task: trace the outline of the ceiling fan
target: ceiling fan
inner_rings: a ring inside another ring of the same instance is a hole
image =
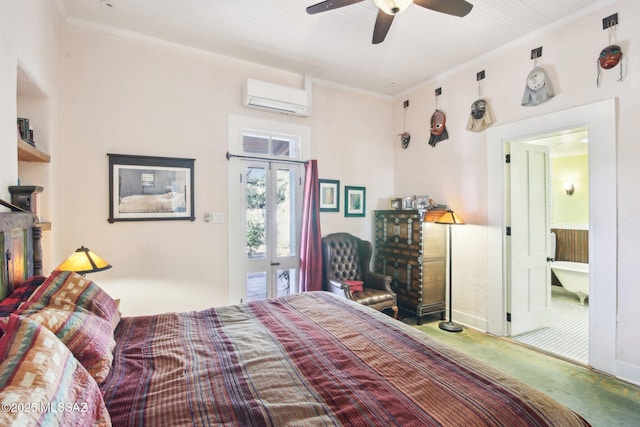
[[[374,2],[379,9],[374,28],[372,43],[377,44],[381,43],[385,38],[389,30],[395,16],[406,9],[412,3],[431,10],[447,14],[461,17],[467,15],[471,10],[473,5],[464,0],[374,0]],[[363,0],[326,0],[306,8],[307,14],[315,14],[362,2]]]

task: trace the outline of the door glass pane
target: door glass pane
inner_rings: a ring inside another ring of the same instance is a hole
[[[291,294],[296,293],[295,285],[297,282],[297,269],[285,269],[283,270],[278,270],[277,275],[277,296],[282,296]]]
[[[295,226],[295,170],[286,168],[279,168],[277,171],[277,206],[276,213],[277,227],[276,244],[277,248],[276,257],[284,257],[296,255],[295,239],[296,241]]]
[[[255,301],[260,300],[267,298],[267,272],[258,272],[256,273],[251,273],[247,274],[247,280],[246,284],[247,288],[247,302]]]
[[[266,168],[262,167],[248,167],[245,174],[246,190],[246,251],[248,259],[264,259],[266,256],[266,222],[267,218],[266,207]]]

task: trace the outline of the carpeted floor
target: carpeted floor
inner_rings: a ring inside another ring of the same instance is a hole
[[[640,427],[640,388],[608,376],[602,375],[586,368],[530,349],[511,341],[497,337],[466,327],[459,333],[445,332],[438,328],[439,316],[423,318],[423,325],[416,327],[426,333],[448,343],[459,350],[515,377],[547,394],[580,414],[595,427]],[[403,322],[416,325],[415,319],[407,318]]]

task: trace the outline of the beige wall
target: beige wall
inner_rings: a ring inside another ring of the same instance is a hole
[[[640,3],[630,0],[614,2],[603,8],[584,11],[582,16],[558,24],[507,45],[488,55],[480,57],[401,96],[394,99],[394,128],[396,134],[403,130],[403,101],[408,98],[412,104],[407,114],[406,128],[413,136],[409,149],[403,150],[399,143],[395,146],[394,185],[396,194],[422,190],[432,195],[436,201],[449,204],[471,226],[457,227],[454,237],[454,313],[460,321],[483,328],[487,318],[487,266],[492,258],[502,254],[487,254],[487,147],[486,132],[473,133],[465,129],[472,102],[478,98],[476,73],[484,69],[487,77],[482,83],[482,94],[489,102],[497,125],[508,123],[610,98],[616,98],[618,115],[617,166],[617,187],[610,190],[618,193],[618,212],[637,212],[640,201],[634,194],[633,187],[640,177],[637,160],[640,156],[637,135],[640,131],[640,61],[635,43],[640,39],[640,27],[632,24],[640,15]],[[640,253],[640,221],[627,215],[618,215],[618,264],[617,361],[626,371],[627,377],[640,381],[640,349],[637,328],[640,318],[636,303],[640,298],[640,288],[636,285],[640,270],[635,254]],[[557,95],[546,103],[533,107],[520,106],[527,76],[534,64],[529,58],[530,49],[543,45],[543,55],[538,64],[550,74]],[[617,12],[621,18],[616,38],[625,55],[623,82],[617,82],[619,69],[603,72],[601,87],[596,87],[596,60],[601,49],[609,44],[608,33],[602,30],[602,18]],[[446,113],[449,138],[433,148],[426,144],[429,136],[428,119],[435,109],[434,90],[442,87],[442,94],[438,99],[438,108]]]
[[[227,120],[229,113],[309,126],[311,130],[311,157],[318,160],[320,178],[339,179],[342,185],[366,186],[368,215],[364,218],[345,218],[342,213],[322,213],[322,233],[343,230],[369,238],[372,232],[372,210],[391,194],[393,177],[392,148],[388,142],[392,123],[392,99],[353,92],[320,83],[313,84],[313,112],[310,118],[293,117],[247,109],[241,106],[241,84],[248,77],[301,87],[303,76],[176,46],[125,39],[67,25],[63,33],[62,71],[60,109],[61,120],[59,166],[55,173],[61,188],[59,195],[63,201],[56,217],[56,243],[62,252],[70,252],[83,243],[111,262],[114,268],[95,278],[122,297],[123,308],[131,313],[192,309],[228,304],[228,224],[205,223],[204,212],[222,212],[227,218]],[[195,221],[108,223],[108,182],[107,153],[195,158]],[[155,279],[156,284],[142,292],[136,280]],[[176,283],[190,297],[171,299]],[[135,305],[129,297],[137,294]]]

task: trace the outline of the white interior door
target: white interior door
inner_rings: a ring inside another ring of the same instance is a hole
[[[509,186],[507,193],[507,224],[510,224],[510,236],[507,236],[507,250],[510,258],[507,264],[508,294],[507,300],[509,335],[516,335],[546,326],[550,320],[551,289],[550,266],[547,260],[550,253],[549,170],[549,148],[544,146],[511,141],[510,146],[510,162],[508,166]]]

